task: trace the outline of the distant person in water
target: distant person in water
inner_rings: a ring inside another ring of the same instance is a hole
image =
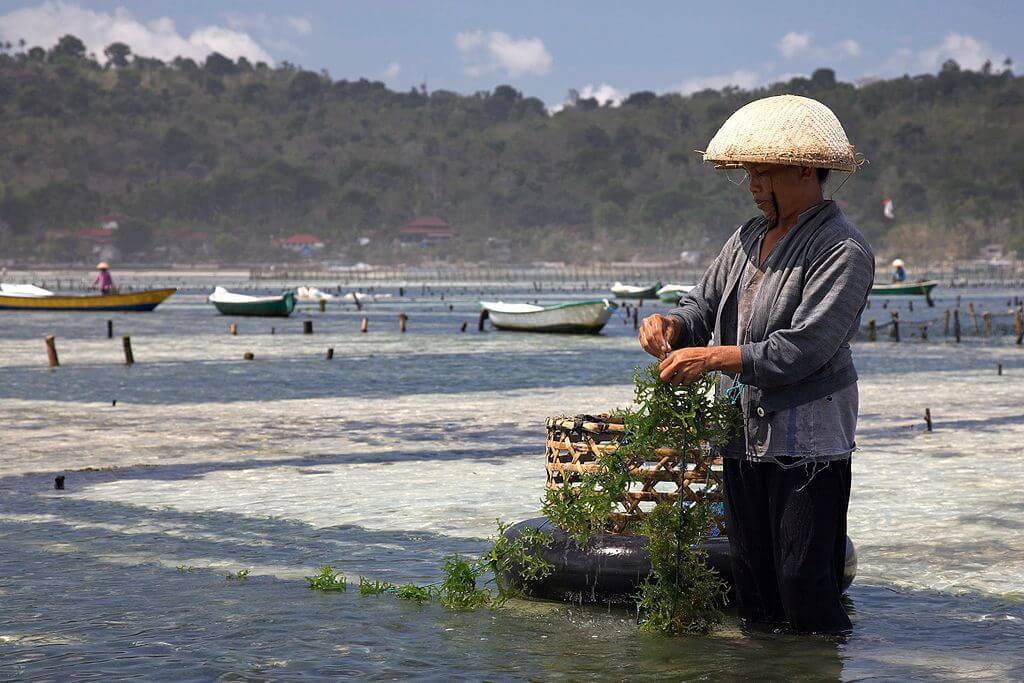
[[[906,279],[906,272],[904,262],[900,259],[896,258],[892,263],[893,270],[892,277],[892,283],[903,283]]]
[[[100,290],[101,294],[105,295],[113,293],[115,290],[113,280],[109,270],[109,265],[105,262],[100,262],[97,266],[98,274],[94,283]]]
[[[835,114],[818,101],[788,95],[753,101],[728,119],[710,143],[704,158],[720,167],[742,168],[759,215],[740,226],[700,281],[667,316],[653,315],[645,319],[639,335],[642,348],[661,360],[661,380],[687,385],[706,372],[719,372],[719,390],[737,403],[743,415],[743,427],[723,449],[724,493],[736,608],[746,621],[771,624],[788,623],[795,631],[837,633],[852,628],[841,598],[846,558],[847,514],[859,397],[850,341],[856,334],[874,276],[874,258],[870,246],[834,201],[825,198],[822,186],[831,170],[853,172],[857,166],[856,154]]]

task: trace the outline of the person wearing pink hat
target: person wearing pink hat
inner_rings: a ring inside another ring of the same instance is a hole
[[[105,262],[100,262],[96,267],[98,274],[94,282],[94,286],[98,286],[102,295],[113,293],[115,289],[112,277],[109,271],[109,265]]]

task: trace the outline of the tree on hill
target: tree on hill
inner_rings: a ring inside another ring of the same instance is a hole
[[[128,66],[128,59],[131,54],[131,50],[129,46],[120,42],[110,43],[103,52],[107,59],[107,66],[122,67]]]

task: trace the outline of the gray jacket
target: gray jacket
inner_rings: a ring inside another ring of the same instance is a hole
[[[853,384],[857,379],[849,343],[859,329],[861,316],[874,278],[874,254],[864,237],[831,200],[806,211],[768,257],[760,294],[749,324],[749,342],[741,345],[742,369],[738,379],[748,386],[751,409],[762,408],[768,413],[801,405]],[[674,347],[736,344],[736,286],[747,260],[753,255],[769,225],[762,216],[748,221],[732,236],[694,289],[669,313],[682,323],[682,332]]]

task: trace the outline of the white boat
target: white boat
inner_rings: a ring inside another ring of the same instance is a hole
[[[393,298],[390,293],[384,294],[371,294],[359,292],[350,292],[345,295],[341,299],[347,302],[354,303],[358,300],[359,303],[372,302]]]
[[[660,300],[667,303],[677,303],[683,296],[691,291],[695,285],[667,284],[659,289],[656,293]]]
[[[295,297],[293,292],[287,291],[281,295],[269,296],[253,296],[230,292],[219,285],[208,298],[208,302],[213,304],[219,312],[226,315],[272,317],[287,317],[292,313],[295,307]]]
[[[574,302],[551,306],[481,301],[481,308],[486,311],[495,328],[506,330],[571,333],[587,333],[596,334],[603,328],[612,314],[618,306],[607,299]]]
[[[625,299],[646,299],[655,298],[657,290],[661,287],[660,281],[648,286],[636,285],[628,285],[617,281],[611,288],[611,292],[616,298]]]
[[[16,284],[0,283],[0,294],[5,296],[20,297],[46,297],[53,296],[54,292],[29,284]]]
[[[308,301],[316,302],[321,300],[328,301],[332,300],[334,296],[315,287],[300,286],[296,290],[296,297],[297,301],[307,302]]]

